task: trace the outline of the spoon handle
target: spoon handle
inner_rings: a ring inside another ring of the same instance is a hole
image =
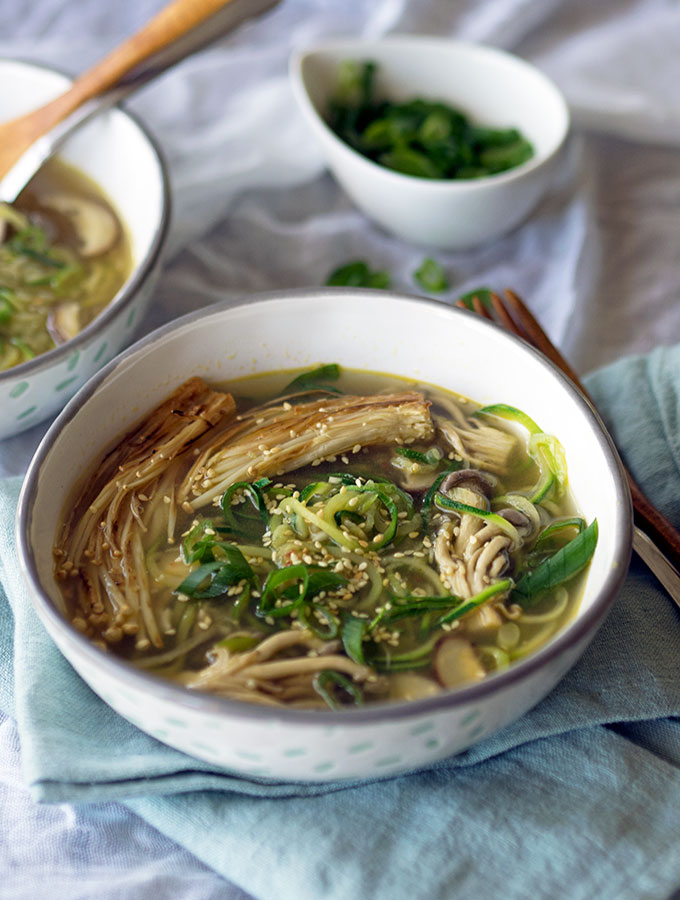
[[[43,107],[45,126],[51,127],[87,100],[107,91],[117,85],[121,79],[137,66],[195,27],[231,0],[173,0],[137,32],[127,39],[75,80],[68,90]]]
[[[41,163],[52,154],[71,132],[96,113],[114,104],[184,58],[216,40],[245,20],[260,14],[277,4],[281,0],[173,0],[144,26],[84,73],[75,79],[70,88],[45,105],[7,124],[19,129],[20,139],[16,155],[0,181],[0,200],[12,202]]]

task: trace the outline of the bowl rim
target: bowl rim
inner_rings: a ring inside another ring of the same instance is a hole
[[[295,95],[311,124],[354,161],[367,167],[366,171],[375,174],[377,170],[397,185],[402,184],[417,185],[428,191],[447,191],[451,193],[462,193],[476,189],[506,184],[518,180],[547,165],[555,158],[565,144],[571,128],[571,115],[565,96],[556,84],[541,69],[517,55],[489,44],[427,35],[408,35],[396,34],[378,38],[364,38],[354,39],[347,37],[330,38],[293,52],[289,61],[289,71]],[[561,131],[551,148],[506,171],[471,179],[455,179],[425,178],[391,170],[358,152],[336,134],[317,110],[309,95],[303,75],[303,64],[308,57],[347,47],[348,51],[364,47],[368,50],[381,45],[435,46],[454,50],[460,48],[472,50],[483,56],[496,57],[529,73],[547,87],[562,117]]]
[[[338,724],[363,727],[368,723],[408,718],[460,708],[526,679],[583,641],[589,642],[604,619],[627,574],[632,547],[632,502],[622,463],[603,422],[591,403],[553,363],[536,350],[495,323],[440,301],[399,292],[352,288],[307,288],[265,292],[245,296],[239,303],[228,299],[189,313],[155,330],[122,352],[93,376],[68,403],[47,431],[31,462],[21,489],[16,520],[16,538],[20,567],[34,607],[49,633],[53,628],[79,657],[84,657],[118,683],[189,710],[247,720],[268,720],[312,726]],[[340,711],[269,708],[189,689],[158,677],[100,649],[73,628],[52,603],[41,585],[30,537],[32,519],[41,470],[54,442],[104,381],[118,368],[144,356],[168,335],[202,319],[237,312],[247,307],[282,306],[301,299],[316,303],[328,298],[329,294],[338,298],[359,298],[362,303],[373,302],[378,294],[389,301],[410,301],[458,316],[474,316],[475,327],[496,329],[504,338],[515,344],[558,379],[591,423],[601,450],[614,476],[617,505],[621,511],[620,526],[614,538],[614,565],[610,566],[602,588],[588,610],[576,618],[549,644],[502,672],[490,674],[480,682],[419,700],[379,703]]]
[[[172,202],[167,162],[157,140],[138,117],[119,103],[110,108],[123,115],[131,121],[148,144],[157,163],[161,186],[161,199],[158,219],[150,246],[134,272],[125,282],[100,313],[73,338],[27,361],[0,372],[0,389],[4,383],[31,376],[42,370],[47,369],[91,341],[102,330],[130,303],[155,266],[161,254],[169,228],[172,210]],[[19,58],[2,56],[0,64],[11,63],[30,69],[40,70],[60,77],[72,84],[73,78],[56,67]]]

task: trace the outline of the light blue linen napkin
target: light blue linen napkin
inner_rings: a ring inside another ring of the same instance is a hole
[[[117,716],[87,688],[52,644],[30,607],[18,569],[13,541],[13,522],[19,481],[0,483],[0,707],[18,720],[24,776],[37,800],[51,802],[119,799],[229,879],[262,900],[297,898],[343,898],[553,897],[588,898],[662,898],[680,883],[680,613],[637,560],[608,619],[580,662],[545,700],[515,724],[464,753],[415,774],[372,783],[316,785],[272,783],[230,775],[154,741]],[[622,361],[591,376],[587,384],[630,468],[652,501],[680,525],[680,346]]]

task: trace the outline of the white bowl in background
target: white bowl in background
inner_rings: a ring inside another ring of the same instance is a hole
[[[522,222],[544,194],[569,129],[569,112],[565,100],[554,84],[538,69],[517,57],[492,47],[432,37],[402,35],[373,40],[338,39],[321,43],[293,55],[290,70],[295,95],[323,150],[330,169],[359,208],[386,229],[407,241],[447,249],[466,249],[493,240]],[[419,97],[441,101],[462,110],[478,124],[501,128],[517,127],[534,145],[535,155],[521,166],[499,174],[470,180],[441,180],[415,177],[387,169],[355,151],[332,131],[325,120],[329,99],[336,90],[338,67],[345,60],[377,62],[376,87],[379,95],[398,102]]]
[[[166,169],[156,144],[142,126],[129,114],[118,108],[96,117],[70,137],[59,153],[60,158],[90,177],[103,190],[125,226],[131,245],[133,265],[128,279],[105,309],[72,340],[31,360],[0,373],[0,439],[19,433],[56,413],[90,376],[115,356],[122,347],[130,343],[142,318],[159,272],[161,251],[169,224],[170,196]],[[0,62],[0,121],[5,121],[46,103],[69,86],[69,79],[49,69],[33,64],[5,59]]]
[[[317,780],[386,776],[426,765],[464,749],[516,719],[546,695],[578,658],[603,620],[626,573],[632,538],[632,513],[627,484],[611,441],[587,401],[550,362],[518,339],[476,315],[435,302],[382,291],[327,289],[269,294],[234,307],[224,302],[196,312],[156,331],[119,356],[85,386],[52,425],[37,452],[26,477],[19,506],[17,542],[28,589],[41,620],[65,656],[95,692],[124,717],[163,742],[233,772],[289,780]],[[419,701],[372,705],[340,712],[275,709],[238,702],[183,688],[138,669],[89,643],[59,612],[52,548],[62,515],[74,487],[105,449],[189,376],[199,375],[215,384],[258,372],[309,366],[332,361],[351,368],[387,372],[447,387],[482,403],[505,402],[521,408],[564,443],[572,492],[586,520],[599,519],[599,538],[576,616],[538,652],[481,682]]]

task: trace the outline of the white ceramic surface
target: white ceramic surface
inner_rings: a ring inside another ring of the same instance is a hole
[[[321,43],[293,56],[290,69],[295,95],[322,147],[331,170],[358,207],[386,229],[410,242],[449,249],[468,248],[493,240],[524,220],[544,193],[569,129],[569,111],[561,93],[539,70],[519,58],[491,47],[422,36],[394,36],[375,41],[342,39]],[[480,124],[496,127],[516,127],[534,144],[535,156],[520,167],[501,174],[473,180],[433,180],[404,175],[385,168],[355,152],[332,132],[324,121],[328,100],[335,90],[339,63],[348,59],[378,63],[376,83],[379,94],[400,102],[418,96],[440,100],[460,109]]]
[[[151,138],[135,120],[121,110],[115,109],[97,117],[72,136],[63,147],[60,156],[94,180],[106,193],[127,229],[132,246],[133,268],[128,280],[105,310],[73,340],[31,361],[0,373],[0,439],[19,433],[54,414],[92,375],[130,342],[147,306],[159,270],[160,254],[169,219],[169,190],[164,165]],[[70,82],[66,77],[45,68],[18,61],[0,60],[0,121],[7,120],[44,103],[64,90]]]
[[[29,589],[41,620],[77,671],[107,703],[143,730],[188,753],[239,773],[286,779],[319,780],[392,774],[423,765],[464,749],[518,717],[542,698],[575,662],[600,625],[627,570],[631,541],[631,505],[618,458],[590,407],[559,372],[526,345],[473,314],[430,301],[379,291],[329,289],[271,295],[236,307],[220,304],[186,317],[158,331],[118,357],[72,400],[47,434],[29,470],[20,501],[17,537]],[[476,685],[416,702],[375,706],[343,712],[273,710],[191,692],[137,670],[94,647],[60,616],[51,549],[62,511],[73,486],[103,449],[191,374],[219,383],[255,372],[333,362],[356,368],[393,373],[449,387],[483,403],[506,402],[521,408],[564,442],[572,490],[588,522],[597,516],[601,533],[577,617],[539,653]]]

